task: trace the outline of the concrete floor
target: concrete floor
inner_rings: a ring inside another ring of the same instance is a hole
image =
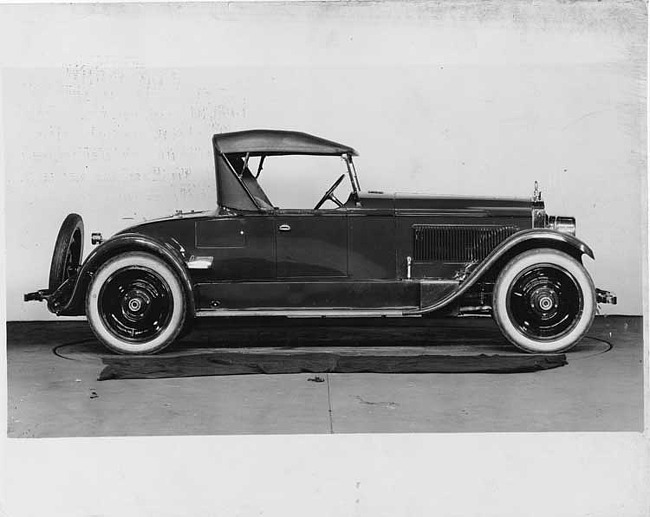
[[[598,317],[588,337],[567,355],[568,365],[554,370],[516,374],[320,374],[325,382],[313,382],[314,374],[256,375],[165,379],[97,381],[104,349],[94,340],[86,322],[8,323],[8,436],[13,437],[76,437],[80,436],[335,433],[586,431],[642,431],[643,421],[642,321],[641,317]],[[502,338],[491,319],[407,320],[387,319],[287,320],[200,320],[197,329],[168,353],[203,350],[210,347],[263,347],[272,349],[373,351],[415,353],[435,348],[443,353],[516,353]]]

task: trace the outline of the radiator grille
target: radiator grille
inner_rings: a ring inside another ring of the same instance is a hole
[[[482,260],[501,242],[518,231],[519,228],[512,226],[454,226],[432,225],[413,225],[413,244],[415,261],[440,261],[461,262],[478,261]]]

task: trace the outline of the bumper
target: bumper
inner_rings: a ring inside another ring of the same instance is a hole
[[[35,301],[46,301],[48,310],[57,315],[78,315],[76,314],[68,314],[67,309],[68,311],[67,305],[71,298],[72,291],[75,285],[75,278],[69,278],[55,290],[43,289],[33,292],[24,294],[24,302]]]
[[[608,291],[597,288],[596,291],[596,299],[597,303],[617,304],[617,298],[615,294]]]
[[[33,301],[46,301],[50,297],[52,293],[49,289],[43,289],[38,291],[24,294],[24,302]]]

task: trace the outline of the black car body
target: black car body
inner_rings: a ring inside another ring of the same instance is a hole
[[[93,241],[100,245],[83,261],[83,222],[73,213],[64,222],[55,247],[48,289],[26,295],[26,300],[46,299],[50,310],[59,315],[86,315],[98,338],[111,349],[123,353],[152,353],[164,348],[186,331],[195,316],[281,315],[391,315],[412,316],[472,314],[492,314],[506,337],[523,351],[554,352],[571,348],[590,327],[598,302],[616,303],[614,295],[596,288],[582,264],[582,256],[594,257],[592,250],[575,236],[575,219],[547,215],[537,186],[531,199],[465,198],[391,194],[361,190],[353,160],[357,153],[350,147],[300,132],[252,130],[213,136],[218,204],[214,211],[182,213],[130,227],[107,240],[93,234]],[[257,181],[267,160],[277,160],[286,155],[340,156],[346,170],[312,210],[275,208]],[[351,193],[343,203],[334,192],[348,176]]]

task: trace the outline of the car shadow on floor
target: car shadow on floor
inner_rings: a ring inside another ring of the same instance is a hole
[[[523,354],[503,337],[494,322],[490,318],[420,319],[374,318],[302,318],[298,319],[245,317],[247,318],[215,318],[198,320],[192,331],[157,355],[162,356],[180,356],[214,351],[269,352],[285,353],[289,351],[304,352],[326,352],[363,354],[396,355],[438,354],[461,355],[495,354],[504,355],[519,355]],[[84,323],[78,322],[78,332],[63,332],[67,339],[61,339],[53,348],[54,354],[65,359],[96,360],[115,355],[100,344]],[[603,353],[607,348],[606,343],[594,339],[586,338],[569,353],[573,357]]]

